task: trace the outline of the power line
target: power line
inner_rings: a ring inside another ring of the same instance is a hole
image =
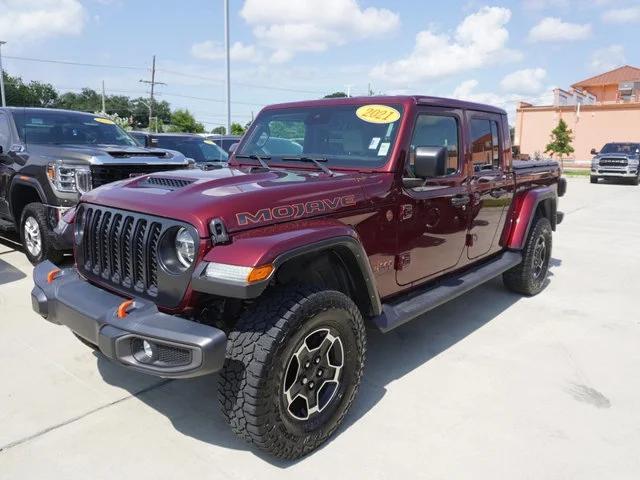
[[[107,68],[120,69],[149,71],[149,67],[125,65],[86,63],[73,61],[46,59],[29,57],[15,56],[10,56],[4,55],[3,58],[14,60],[32,62],[55,64],[90,67],[97,68]],[[316,95],[323,95],[327,92],[314,91],[308,90],[257,84],[242,82],[231,82],[236,85],[253,88],[287,92],[313,94]],[[203,80],[221,84],[223,80],[211,77],[193,74],[189,74],[172,70],[157,67],[156,72],[163,72],[167,74]]]
[[[5,56],[5,58],[22,61],[26,61],[46,63],[57,64],[92,67],[99,68],[127,69],[132,70],[149,70],[148,67],[129,66],[108,64],[102,64],[86,63],[70,61],[44,59],[28,57],[12,56]]]

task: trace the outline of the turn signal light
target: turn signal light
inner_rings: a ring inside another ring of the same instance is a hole
[[[270,276],[274,268],[272,264],[269,264],[253,268],[247,278],[248,283],[253,283],[264,280]]]
[[[52,270],[47,274],[47,283],[50,284],[60,275],[61,271],[61,270],[57,268]]]

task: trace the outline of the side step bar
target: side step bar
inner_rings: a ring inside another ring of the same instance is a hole
[[[449,301],[490,280],[522,262],[522,256],[521,252],[507,251],[483,264],[465,272],[460,277],[450,277],[413,294],[410,298],[393,303],[383,304],[382,313],[372,319],[381,332],[387,332]]]

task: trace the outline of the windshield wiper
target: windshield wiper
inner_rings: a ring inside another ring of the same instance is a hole
[[[248,155],[244,154],[236,154],[235,157],[238,158],[245,158],[249,159],[256,160],[259,162],[262,167],[268,170],[271,170],[270,166],[269,166],[265,160],[270,160],[271,158],[270,156],[266,156],[262,157],[255,154]]]
[[[296,161],[312,163],[314,164],[325,173],[330,176],[334,176],[336,174],[326,166],[320,162],[328,162],[327,158],[323,157],[316,158],[308,156],[300,156],[298,157],[283,157],[281,161]]]

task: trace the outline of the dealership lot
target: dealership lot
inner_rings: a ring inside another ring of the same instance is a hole
[[[548,289],[535,298],[523,298],[505,291],[498,279],[384,336],[370,329],[368,362],[359,397],[340,433],[315,454],[291,464],[258,454],[233,435],[218,412],[215,376],[170,382],[129,372],[95,355],[64,328],[51,325],[32,312],[29,297],[32,282],[30,264],[9,240],[0,243],[0,440],[0,479],[152,477],[259,478],[490,478],[636,478],[640,467],[640,347],[640,319],[637,314],[640,261],[640,187],[609,184],[590,185],[587,178],[570,179],[568,193],[559,203],[566,216],[556,235]]]

